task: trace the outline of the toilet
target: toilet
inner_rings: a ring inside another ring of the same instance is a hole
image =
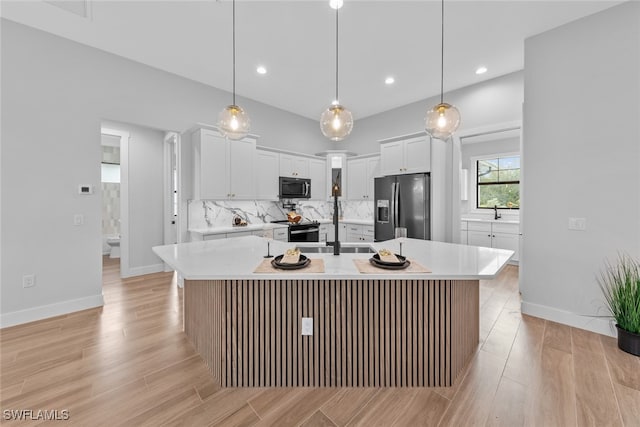
[[[107,238],[106,242],[110,247],[110,258],[120,258],[120,238],[119,236],[117,237],[113,237]]]

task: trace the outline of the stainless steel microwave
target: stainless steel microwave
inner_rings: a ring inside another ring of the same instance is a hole
[[[301,199],[305,198],[307,199],[311,197],[311,180],[303,178],[279,177],[279,197],[282,199]]]

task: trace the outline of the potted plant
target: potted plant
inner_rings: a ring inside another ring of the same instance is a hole
[[[598,282],[606,300],[607,306],[615,319],[618,333],[618,346],[622,350],[640,357],[640,263],[629,256],[621,254],[618,258],[616,265],[606,262],[605,271],[601,273]]]

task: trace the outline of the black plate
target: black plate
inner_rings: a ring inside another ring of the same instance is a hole
[[[400,266],[404,265],[406,261],[406,257],[396,254],[394,255],[398,258],[399,262],[391,262],[385,261],[380,259],[379,253],[375,253],[372,258],[376,261],[375,262],[381,265],[394,266]]]
[[[294,264],[286,263],[281,263],[282,257],[283,259],[284,253],[275,257],[271,262],[271,263],[274,268],[286,270],[292,270],[304,268],[310,264],[311,260],[301,253],[298,263]]]
[[[405,259],[405,261],[397,266],[396,263],[389,264],[381,262],[372,257],[372,258],[369,259],[370,263],[376,267],[384,269],[395,270],[399,270],[407,268],[410,264],[410,261]]]

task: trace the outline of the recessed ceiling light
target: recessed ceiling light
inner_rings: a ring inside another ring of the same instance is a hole
[[[390,85],[394,83],[395,81],[394,77],[390,76],[385,79],[385,83],[386,85]]]
[[[478,75],[486,73],[488,71],[487,67],[483,66],[481,66],[476,69],[475,73]]]
[[[342,7],[343,5],[343,0],[330,0],[329,3],[331,8],[334,9],[338,9]]]
[[[262,74],[262,75],[267,73],[267,69],[263,66],[258,66],[256,70],[258,74]]]

